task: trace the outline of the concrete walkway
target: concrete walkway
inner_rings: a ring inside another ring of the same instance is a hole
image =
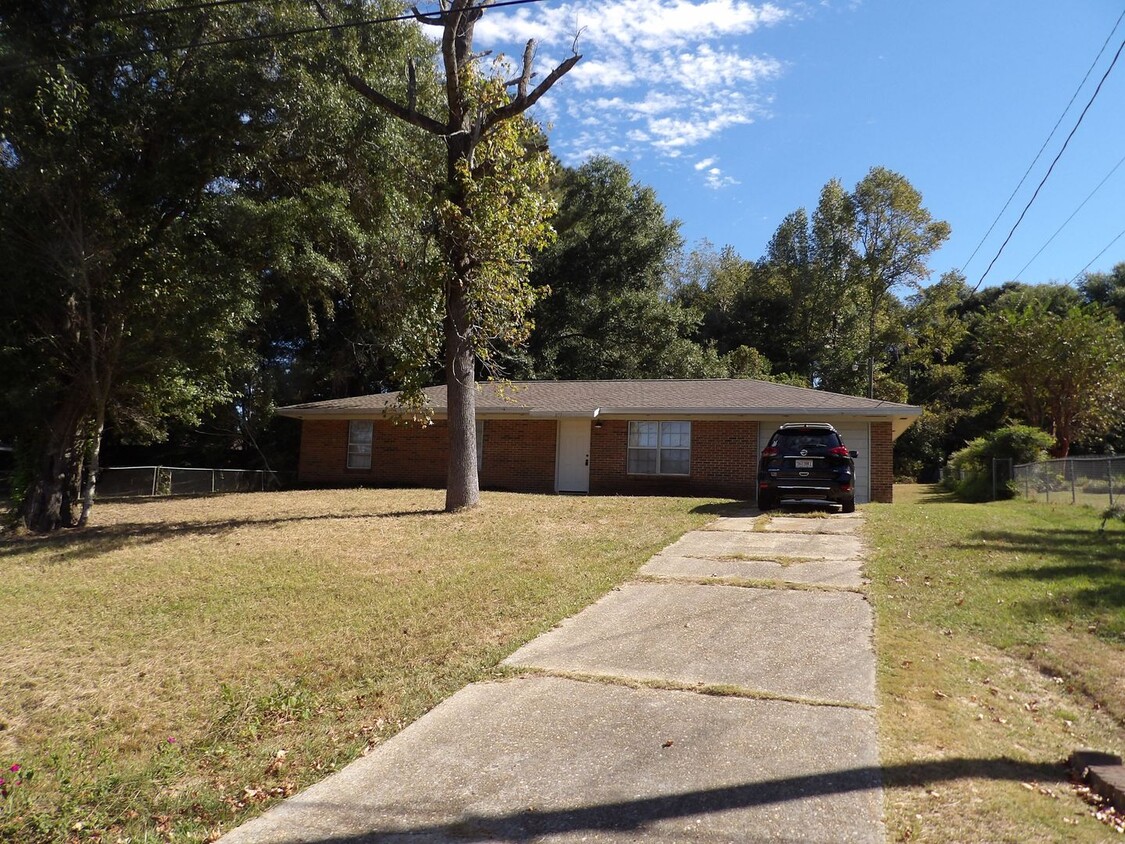
[[[224,844],[404,842],[882,842],[882,793],[876,742],[872,613],[863,593],[860,514],[796,517],[783,511],[772,516],[746,515],[719,519],[703,530],[691,532],[649,560],[635,579],[514,653],[504,663],[529,672],[519,679],[468,686],[367,756],[220,839]]]

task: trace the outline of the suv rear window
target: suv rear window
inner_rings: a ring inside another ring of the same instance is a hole
[[[782,452],[804,448],[821,448],[828,449],[840,446],[842,442],[838,434],[832,431],[805,431],[797,430],[776,433],[769,443],[769,447],[777,449]]]

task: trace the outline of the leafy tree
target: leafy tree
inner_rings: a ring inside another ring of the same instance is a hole
[[[523,114],[582,58],[575,52],[532,88],[535,41],[528,41],[517,77],[505,63],[499,63],[490,74],[482,71],[473,49],[474,29],[489,0],[442,0],[441,11],[430,16],[414,11],[417,21],[440,28],[444,95],[443,115],[435,117],[419,106],[414,63],[409,64],[405,96],[371,85],[361,68],[345,56],[341,66],[343,78],[371,104],[446,144],[446,174],[434,196],[433,227],[439,259],[434,268],[440,307],[432,309],[435,287],[412,291],[402,298],[421,303],[441,321],[444,344],[450,450],[445,510],[454,511],[476,506],[479,498],[475,435],[475,373],[478,359],[489,361],[495,343],[511,345],[527,336],[526,315],[536,296],[525,275],[529,255],[549,242],[552,232],[547,222],[554,209],[546,189],[551,161],[545,154],[539,131]],[[434,323],[420,320],[412,337],[416,339],[404,360],[416,370],[423,366]],[[421,396],[406,370],[407,396],[420,405]],[[327,8],[320,4],[321,15],[332,20]]]
[[[969,414],[979,395],[981,384],[970,382],[962,352],[969,338],[969,329],[958,309],[970,293],[960,272],[945,273],[938,282],[919,291],[908,299],[904,320],[905,343],[898,364],[898,377],[908,388],[908,402],[923,406],[923,414],[895,444],[895,468],[897,474],[919,478],[944,464],[948,454],[960,444],[953,433],[959,421]]]
[[[240,175],[232,167],[240,145],[255,143],[266,115],[262,102],[247,98],[248,90],[268,91],[264,73],[268,50],[259,46],[221,63],[201,61],[195,50],[131,53],[128,59],[90,59],[111,45],[130,51],[149,50],[163,43],[200,39],[199,22],[166,15],[144,29],[109,15],[119,9],[50,2],[5,7],[0,23],[0,55],[13,64],[0,87],[0,113],[4,116],[0,256],[5,267],[10,308],[5,311],[4,369],[16,374],[5,397],[5,426],[16,435],[29,485],[18,493],[27,525],[45,531],[70,522],[84,463],[95,478],[101,430],[110,406],[144,430],[166,415],[193,415],[218,395],[235,353],[229,342],[248,314],[238,269],[223,279],[203,270],[221,257],[216,244],[223,202],[215,180]],[[223,24],[245,23],[247,10],[222,12]],[[88,485],[84,519],[94,490]],[[170,324],[189,331],[163,331]]]
[[[682,242],[677,221],[669,221],[653,190],[634,182],[626,165],[598,156],[577,169],[565,171],[561,179],[556,242],[535,258],[531,281],[546,293],[533,310],[535,326],[527,349],[528,359],[518,368],[521,376],[572,379],[666,377],[699,377],[724,373],[716,354],[697,345],[689,338],[699,320],[698,311],[672,297],[669,283],[677,269]]]
[[[882,306],[892,291],[903,286],[917,285],[931,274],[925,260],[949,237],[950,227],[945,221],[934,221],[929,211],[923,207],[921,194],[901,175],[882,167],[874,167],[857,185],[852,194],[856,231],[854,270],[865,292],[868,322],[868,393],[873,396],[878,316]]]
[[[1119,320],[1125,322],[1125,261],[1115,265],[1109,273],[1089,273],[1084,276],[1078,287],[1084,298],[1087,302],[1101,304],[1113,310]]]
[[[0,257],[6,269],[0,365],[14,376],[5,382],[0,427],[21,449],[24,483],[17,491],[22,516],[34,530],[70,525],[84,478],[82,522],[93,499],[102,429],[111,420],[121,436],[160,437],[169,419],[196,421],[207,408],[234,396],[230,386],[257,368],[248,326],[274,299],[297,298],[309,317],[328,308],[346,278],[334,258],[351,259],[357,242],[344,222],[363,216],[345,189],[323,183],[338,147],[317,147],[310,126],[331,132],[342,88],[309,83],[321,42],[249,40],[219,50],[203,46],[210,39],[275,31],[309,18],[302,4],[282,2],[263,8],[238,5],[139,15],[126,3],[6,3],[0,7],[0,133]],[[372,55],[394,56],[404,42],[388,37]],[[388,181],[383,198],[397,194]],[[365,254],[388,254],[369,245]]]
[[[850,194],[836,179],[825,184],[812,218],[801,208],[783,219],[762,257],[737,294],[713,305],[704,322],[705,330],[713,327],[726,336],[715,337],[720,352],[743,344],[757,348],[781,370],[800,375],[811,385],[832,391],[857,394],[863,392],[893,401],[905,397],[905,386],[895,379],[890,364],[904,343],[898,312],[901,306],[892,291],[919,283],[929,272],[924,260],[948,237],[949,225],[934,221],[921,205],[921,197],[905,178],[884,168],[873,168]],[[860,362],[868,361],[867,373],[860,372]]]
[[[1106,433],[1125,410],[1125,334],[1112,312],[1099,305],[1085,306],[1073,305],[1061,311],[1052,307],[1052,291],[1046,287],[1034,296],[1011,295],[983,320],[980,340],[983,357],[995,371],[1013,401],[1032,425],[1051,431],[1055,440],[1052,455],[1065,458],[1075,440],[1097,437]]]

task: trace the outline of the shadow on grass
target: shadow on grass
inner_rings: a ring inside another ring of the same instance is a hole
[[[750,510],[756,511],[755,502],[747,500],[745,501],[711,502],[694,506],[690,512],[694,513],[721,516],[736,516],[744,514]]]
[[[1035,561],[1023,565],[1011,566],[992,572],[991,576],[1004,580],[1043,584],[1043,596],[1025,599],[1017,605],[1019,612],[1032,621],[1046,617],[1062,621],[1098,618],[1099,624],[1098,637],[1113,640],[1125,635],[1125,560],[1125,532],[1099,533],[1095,530],[1051,530],[1039,529],[1025,532],[987,531],[975,534],[972,541],[960,544],[961,548],[980,549],[984,547],[1017,557],[1030,556]]]
[[[961,504],[966,503],[959,499],[952,493],[936,485],[934,485],[916,496],[915,503],[927,505],[938,504]]]
[[[0,539],[0,559],[25,557],[45,550],[54,552],[48,563],[56,564],[93,555],[107,553],[130,544],[150,544],[176,538],[198,536],[216,537],[225,535],[239,528],[279,526],[304,522],[367,520],[443,515],[445,510],[422,509],[374,513],[326,514],[200,521],[121,523],[77,529],[65,528],[55,533],[43,535],[29,535]]]
[[[979,759],[960,758],[885,767],[866,766],[825,773],[785,777],[766,781],[562,809],[536,811],[532,809],[494,815],[463,814],[456,822],[411,824],[409,816],[363,833],[301,839],[326,844],[373,844],[377,842],[432,840],[458,840],[526,842],[548,835],[592,833],[643,833],[654,823],[769,805],[778,806],[773,812],[784,817],[784,805],[805,799],[876,790],[881,786],[924,786],[964,778],[1063,784],[1069,777],[1063,763],[1026,763],[1007,758]],[[301,811],[316,816],[321,825],[336,812],[345,824],[359,818],[356,808],[327,801],[305,800],[282,809],[281,823],[295,829],[302,825]],[[856,826],[864,839],[874,830],[878,818],[833,816],[827,822],[840,832]],[[807,826],[806,808],[796,808],[790,826]],[[818,838],[825,830],[805,830]]]

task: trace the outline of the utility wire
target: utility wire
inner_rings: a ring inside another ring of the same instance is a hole
[[[394,16],[376,18],[266,33],[226,37],[207,41],[193,42],[79,56],[4,66],[0,66],[0,72],[100,60],[129,58],[169,51],[195,49],[286,38],[323,32],[330,32],[373,25],[415,20],[417,16],[413,12]],[[542,2],[546,0],[501,0],[486,6],[487,10]],[[441,14],[441,10],[422,14],[427,15]],[[225,0],[229,2],[239,2],[239,0]]]
[[[1125,162],[1125,156],[1123,156],[1111,170],[1087,196],[1046,242],[1016,274],[1017,280],[1061,232],[1089,201]]]
[[[1065,151],[1067,147],[1099,93],[1125,47],[1125,41],[1122,41],[1112,61],[1100,80],[1093,94],[1081,113],[1072,129],[1031,197],[1002,244],[973,289],[974,293],[978,290],[1007,245],[1053,171],[1055,166]]]
[[[1125,229],[1124,229],[1114,238],[1070,280],[1069,284],[1073,284],[1085,273],[1087,269],[1105,253],[1111,247],[1120,239],[1125,235]]]
[[[1124,11],[1117,20],[1081,81],[1038,152],[984,235],[978,243],[969,257],[959,269],[962,274],[989,237],[1039,160],[1090,76],[1125,15]]]

